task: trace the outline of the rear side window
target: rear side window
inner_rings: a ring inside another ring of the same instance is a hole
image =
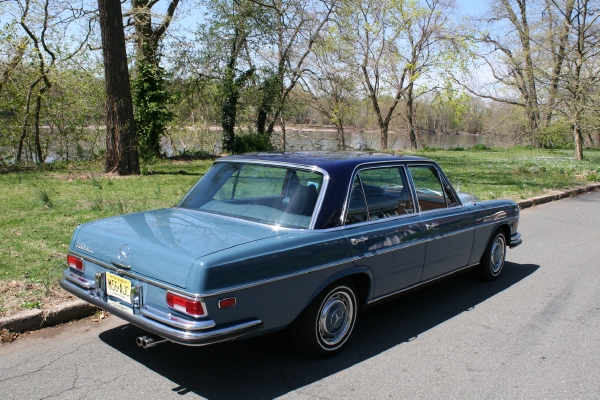
[[[369,220],[375,220],[407,214],[414,213],[414,208],[403,167],[394,167],[389,167],[368,169],[360,171],[355,178],[350,195],[348,211],[346,221],[347,225],[361,222]]]

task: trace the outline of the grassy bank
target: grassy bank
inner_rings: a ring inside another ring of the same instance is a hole
[[[181,162],[165,161],[150,167],[149,175],[126,177],[102,174],[102,163],[59,166],[47,171],[27,171],[0,173],[0,295],[0,316],[22,308],[39,308],[64,299],[66,294],[57,288],[57,282],[65,266],[65,258],[72,233],[76,225],[109,216],[136,211],[173,206],[211,165],[213,161],[199,161]]]
[[[57,281],[65,266],[65,258],[73,229],[78,224],[117,214],[170,206],[176,203],[183,195],[204,173],[212,161],[163,161],[151,166],[148,176],[122,177],[101,174],[102,164],[96,163],[56,166],[51,170],[34,170],[0,173],[0,316],[25,308],[39,308],[64,299],[66,295],[57,288]],[[554,189],[562,189],[600,180],[600,150],[587,150],[585,154],[587,159],[581,162],[572,161],[572,150],[549,151],[548,150],[506,149],[450,151],[422,151],[415,154],[435,159],[440,163],[455,186],[464,192],[473,193],[482,199],[499,198],[523,199]]]
[[[589,149],[584,152],[585,157],[584,161],[574,161],[573,150],[545,150],[516,147],[511,149],[497,148],[482,150],[420,151],[414,154],[434,159],[440,164],[455,187],[461,191],[474,194],[483,200],[498,198],[506,198],[517,200],[528,198],[556,189],[565,189],[591,182],[600,182],[600,149]]]

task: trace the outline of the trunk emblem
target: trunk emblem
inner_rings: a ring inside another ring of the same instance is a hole
[[[130,254],[130,247],[126,244],[124,244],[119,250],[117,257],[121,262],[126,262]]]

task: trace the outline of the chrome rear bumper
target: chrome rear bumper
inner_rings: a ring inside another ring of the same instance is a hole
[[[59,283],[62,288],[72,294],[141,328],[175,343],[192,346],[201,346],[233,339],[245,335],[261,330],[263,326],[262,321],[256,319],[229,326],[214,328],[215,324],[212,320],[198,321],[193,327],[183,324],[179,325],[188,329],[179,329],[164,323],[175,325],[178,319],[148,307],[143,307],[137,315],[131,314],[104,301],[102,297],[98,296],[94,288],[83,288],[65,276]]]

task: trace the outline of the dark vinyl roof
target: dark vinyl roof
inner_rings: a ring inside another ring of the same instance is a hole
[[[386,153],[374,152],[342,151],[288,151],[284,152],[264,152],[248,153],[224,157],[220,160],[225,161],[232,161],[244,159],[249,160],[292,163],[318,167],[330,172],[338,168],[345,169],[364,163],[399,161],[420,161],[429,160],[421,157],[406,155],[395,155]]]
[[[316,229],[340,226],[344,202],[348,192],[353,170],[360,164],[369,163],[390,162],[421,161],[434,162],[422,157],[374,152],[334,151],[294,151],[292,152],[268,152],[248,153],[224,157],[216,161],[231,162],[247,160],[294,164],[321,168],[329,174],[329,182],[322,206],[315,224]]]

